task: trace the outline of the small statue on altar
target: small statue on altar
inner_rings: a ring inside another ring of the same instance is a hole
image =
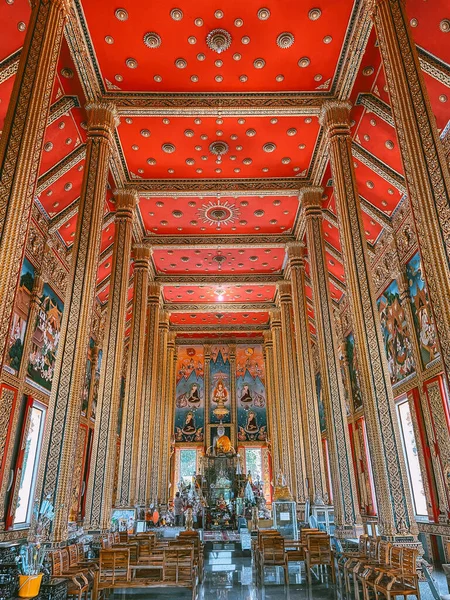
[[[259,510],[257,505],[253,506],[252,505],[251,514],[251,519],[252,531],[256,531],[258,529],[259,519]]]
[[[231,439],[225,434],[225,429],[223,426],[219,426],[217,429],[218,438],[216,443],[216,447],[215,449],[217,454],[224,453],[226,454],[232,451]]]
[[[189,531],[193,530],[193,509],[190,507],[188,507],[185,512],[185,526],[187,531]]]
[[[288,486],[287,486],[284,474],[279,474],[277,477],[277,482],[274,491],[274,501],[281,500],[292,501],[293,498]]]
[[[222,493],[217,501],[217,508],[223,511],[227,510],[227,505],[224,498],[223,494]]]

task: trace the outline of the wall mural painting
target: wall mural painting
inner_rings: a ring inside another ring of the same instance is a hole
[[[205,403],[204,386],[204,359],[203,346],[179,346],[178,351],[176,378],[176,405],[175,410],[174,433],[176,442],[204,442]]]
[[[92,350],[95,344],[93,338],[89,339],[88,357],[86,363],[85,381],[83,389],[82,400],[82,405],[81,412],[82,416],[87,416],[89,397],[91,387],[92,379]]]
[[[439,354],[437,342],[436,333],[433,317],[430,307],[426,283],[423,277],[420,253],[416,253],[406,265],[406,271],[408,280],[414,325],[419,346],[423,365],[424,367],[436,358]]]
[[[346,347],[348,362],[351,388],[352,392],[354,408],[355,411],[361,408],[363,404],[360,382],[359,368],[355,348],[355,342],[353,334],[352,332],[346,338]]]
[[[322,396],[321,381],[321,376],[319,371],[315,377],[316,390],[318,406],[319,421],[321,433],[324,433],[326,430],[326,421],[324,404]]]
[[[38,314],[35,330],[32,339],[32,344],[28,367],[28,375],[32,381],[50,391],[51,387],[56,360],[57,351],[60,335],[62,316],[64,307],[63,303],[48,284],[44,284],[40,308]]]
[[[103,353],[101,349],[98,352],[98,356],[94,379],[94,387],[92,397],[92,401],[90,419],[95,422],[96,415],[98,396],[100,376],[102,363]]]
[[[377,301],[380,314],[380,318],[385,349],[388,362],[391,384],[395,385],[416,371],[413,355],[412,343],[404,309],[401,305],[399,291],[397,282],[395,279],[380,296]]]
[[[266,393],[265,384],[265,369],[262,345],[238,345],[236,349],[236,380],[238,441],[265,441],[267,437]]]
[[[212,412],[219,406],[223,406],[228,410],[228,414],[221,419],[223,423],[232,423],[231,406],[231,372],[229,358],[229,351],[228,346],[224,345],[211,347],[210,371],[209,410],[209,423],[219,423],[220,419]]]
[[[14,372],[18,372],[21,364],[23,352],[23,345],[27,327],[35,276],[35,271],[33,266],[25,257],[22,266],[18,290],[16,296],[10,333],[9,342],[4,364]]]

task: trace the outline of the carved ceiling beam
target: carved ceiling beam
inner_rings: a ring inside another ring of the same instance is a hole
[[[99,257],[99,265],[101,264],[109,258],[111,258],[113,253],[113,244],[112,244],[102,252]]]
[[[396,171],[380,160],[361,146],[355,142],[352,142],[352,155],[373,171],[399,190],[401,193],[406,194],[406,187],[404,177]]]
[[[337,289],[342,293],[346,293],[346,288],[344,283],[337,277],[334,274],[329,271],[328,275],[329,277],[329,282]]]
[[[228,93],[180,93],[128,92],[113,92],[104,93],[104,99],[115,103],[120,116],[177,116],[184,117],[207,116],[219,117],[262,116],[266,117],[277,116],[310,116],[319,114],[323,103],[331,95],[327,93],[295,93],[285,92],[273,93],[261,92],[244,94],[232,92]]]
[[[20,56],[22,49],[20,48],[12,54],[0,62],[0,84],[16,74],[19,64]]]
[[[322,213],[323,217],[324,220],[328,222],[332,225],[337,228],[339,228],[339,225],[337,217],[332,213],[330,209],[323,209]]]
[[[77,164],[84,159],[86,150],[85,144],[81,144],[58,163],[44,174],[39,177],[36,193],[37,196],[61,177]]]
[[[395,126],[394,121],[392,114],[391,107],[373,93],[360,93],[357,98],[356,105],[361,105],[365,107],[367,111],[374,114],[393,127]]]
[[[447,87],[450,87],[450,66],[422,48],[417,46],[419,61],[422,70],[435,79]]]
[[[60,117],[68,113],[72,108],[80,106],[79,99],[75,96],[64,96],[50,106],[49,116],[48,120],[47,125],[49,125],[56,121]]]
[[[343,264],[343,258],[342,253],[335,248],[331,243],[325,240],[325,247],[326,251],[330,254],[330,256],[342,264]]]
[[[393,230],[391,218],[382,211],[360,195],[361,208],[368,216],[384,228],[389,232],[392,232]]]
[[[48,229],[49,234],[53,234],[61,227],[77,214],[79,205],[80,198],[77,198],[69,205],[54,217],[50,221]]]
[[[110,275],[106,276],[101,282],[97,284],[96,289],[96,294],[97,296],[101,294],[102,292],[106,290],[110,283]],[[127,290],[128,289],[132,286],[132,284],[134,279],[133,275],[129,278]]]
[[[233,179],[162,179],[148,180],[140,179],[128,181],[127,185],[137,188],[140,197],[195,196],[226,196],[235,194],[240,196],[251,195],[263,195],[267,196],[278,195],[288,195],[297,194],[300,189],[308,184],[308,180],[302,180],[298,178],[266,178],[244,179],[235,178]]]
[[[184,250],[192,247],[205,249],[221,247],[242,247],[263,248],[272,248],[283,247],[289,242],[295,241],[295,237],[291,234],[274,234],[222,235],[218,234],[214,235],[200,235],[163,235],[159,236],[155,235],[151,235],[144,238],[143,242],[150,247],[157,249],[180,249]]]
[[[228,325],[217,323],[219,324],[205,325],[196,324],[190,325],[178,325],[170,324],[170,331],[177,333],[187,333],[191,332],[193,333],[212,332],[220,334],[227,332],[257,332],[269,329],[269,325],[267,324],[248,325],[244,324],[240,325]]]
[[[220,331],[217,336],[213,338],[211,337],[183,337],[183,333],[178,333],[174,343],[177,345],[192,345],[215,344],[219,345],[234,344],[244,344],[248,345],[255,344],[262,344],[262,333],[258,337],[258,332],[255,332],[254,337],[232,337],[220,338]]]
[[[196,275],[189,275],[175,274],[167,275],[157,274],[154,279],[156,283],[163,285],[169,285],[173,286],[180,285],[188,285],[192,286],[209,285],[244,284],[250,285],[265,284],[273,284],[283,279],[283,273],[231,274],[220,274]]]
[[[249,312],[247,313],[267,312],[276,308],[276,304],[272,302],[259,302],[237,303],[233,302],[225,303],[200,303],[196,302],[190,303],[172,302],[174,303],[165,303],[162,307],[172,313],[220,313]]]
[[[312,284],[311,280],[309,276],[305,274],[305,281],[306,285],[312,289]],[[310,300],[307,296],[307,303],[314,312],[314,304],[312,300]],[[332,298],[332,303],[334,307],[338,307],[340,305],[339,304],[336,300]],[[345,289],[344,292],[345,294]]]

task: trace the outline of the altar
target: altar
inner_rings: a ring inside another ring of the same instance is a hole
[[[244,513],[243,494],[246,478],[240,472],[239,457],[228,452],[228,455],[210,456],[205,456],[202,461],[203,465],[202,491],[205,500],[203,520],[205,530],[232,530],[237,528],[237,517]]]

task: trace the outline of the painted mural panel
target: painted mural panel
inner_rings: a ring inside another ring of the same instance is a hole
[[[176,378],[176,398],[174,428],[175,441],[180,442],[204,442],[205,412],[204,373],[204,359],[203,346],[179,346],[178,351]]]
[[[392,385],[398,383],[410,375],[415,372],[412,343],[404,309],[401,305],[399,291],[397,282],[395,279],[377,300],[380,316],[384,345],[387,358],[390,377]]]
[[[95,344],[94,339],[90,337],[89,342],[88,357],[86,362],[85,381],[83,389],[82,400],[82,406],[81,413],[83,416],[87,416],[89,397],[91,387],[92,379],[92,350]]]
[[[265,441],[267,437],[267,422],[265,376],[265,368],[262,345],[238,345],[236,349],[236,380],[238,441]]]
[[[231,372],[229,358],[229,349],[227,345],[215,345],[211,347],[210,372],[209,409],[209,423],[220,423],[218,422],[228,423],[232,423],[231,406]],[[224,407],[229,412],[220,419],[214,414],[214,410],[219,406]]]
[[[359,368],[357,358],[353,333],[350,333],[346,338],[346,347],[349,369],[350,382],[354,406],[354,409],[357,410],[362,407],[363,403],[360,382]]]
[[[59,341],[62,317],[64,307],[63,303],[48,284],[44,284],[40,308],[38,314],[35,331],[32,338],[31,351],[29,358],[28,369],[28,375],[32,381],[50,391],[56,362],[57,349]]]
[[[315,377],[316,391],[318,405],[318,409],[319,421],[321,433],[324,433],[326,430],[326,421],[324,404],[322,396],[321,377],[320,372],[318,372]]]
[[[416,335],[420,350],[422,362],[424,367],[439,355],[435,327],[432,313],[430,307],[426,283],[423,277],[420,253],[416,253],[406,265],[406,270],[408,281],[413,318]]]
[[[98,397],[100,376],[102,364],[103,355],[103,351],[100,349],[98,352],[98,356],[94,379],[94,387],[92,397],[91,410],[90,419],[95,422],[96,417]]]
[[[31,302],[32,293],[35,277],[35,271],[33,266],[25,257],[22,266],[18,290],[16,296],[10,333],[8,348],[5,358],[5,365],[15,372],[19,371],[22,359],[23,351],[23,345],[27,327]]]

